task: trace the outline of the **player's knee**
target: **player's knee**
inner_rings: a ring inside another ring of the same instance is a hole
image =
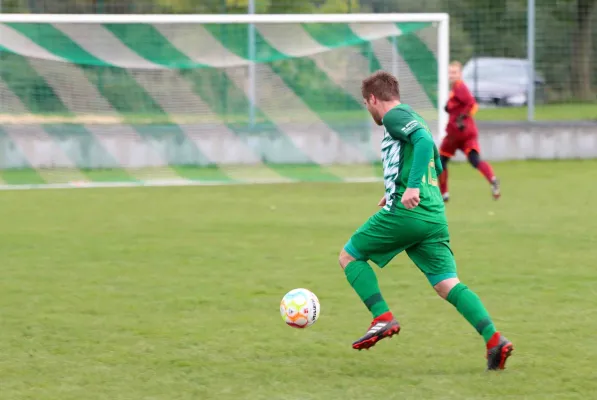
[[[472,150],[468,153],[467,158],[468,160],[471,165],[475,168],[477,168],[481,160],[480,157],[479,153],[475,150]]]
[[[449,158],[443,155],[440,155],[440,160],[442,168],[444,171],[447,169],[447,165],[449,160]]]
[[[348,253],[343,249],[342,249],[339,255],[339,256],[338,260],[341,268],[345,269],[347,265],[351,262],[355,260],[355,258]]]
[[[440,297],[444,299],[447,299],[448,295],[453,288],[460,282],[458,278],[450,278],[443,280],[435,285],[433,286],[435,290]]]

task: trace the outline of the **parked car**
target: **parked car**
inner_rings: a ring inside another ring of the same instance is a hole
[[[463,67],[463,79],[480,105],[511,106],[522,106],[527,104],[527,90],[530,78],[527,59],[507,58],[481,57],[469,60]],[[545,81],[541,73],[535,72],[535,103],[545,103]]]

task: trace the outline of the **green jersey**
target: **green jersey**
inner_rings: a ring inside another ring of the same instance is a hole
[[[400,104],[386,113],[382,120],[385,130],[381,145],[382,162],[386,197],[386,210],[395,210],[394,212],[431,222],[446,223],[444,203],[438,185],[438,176],[442,172],[439,154],[431,133],[423,118],[409,106],[405,104]],[[407,188],[418,188],[420,192],[420,204],[412,210],[407,210],[400,201],[403,194]]]

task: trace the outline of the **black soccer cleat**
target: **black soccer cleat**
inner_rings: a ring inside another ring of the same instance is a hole
[[[499,337],[498,344],[492,347],[487,350],[487,370],[501,370],[505,369],[505,365],[508,358],[512,353],[514,349],[512,343],[506,338],[500,334],[496,333]]]
[[[374,346],[379,340],[392,337],[394,335],[399,333],[400,329],[400,325],[390,312],[387,312],[373,320],[366,334],[352,344],[353,349],[359,350],[368,349]]]
[[[499,199],[501,196],[500,182],[499,179],[495,178],[492,183],[491,185],[492,195],[495,200]]]

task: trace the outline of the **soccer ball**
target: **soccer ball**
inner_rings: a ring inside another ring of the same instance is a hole
[[[307,289],[301,288],[293,289],[284,296],[280,304],[280,313],[285,322],[290,326],[296,328],[305,328],[310,326],[318,320],[320,313],[320,304],[316,295]]]

